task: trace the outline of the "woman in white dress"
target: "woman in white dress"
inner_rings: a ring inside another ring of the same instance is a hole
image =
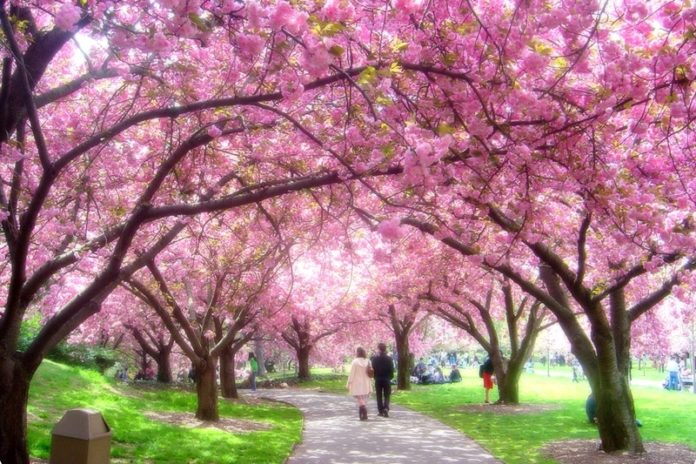
[[[371,378],[368,374],[368,368],[372,369],[368,360],[365,351],[362,347],[358,347],[356,351],[357,357],[352,361],[351,368],[347,383],[347,387],[351,396],[356,398],[359,408],[359,416],[360,420],[367,420],[367,412],[366,403],[372,388],[372,382]]]

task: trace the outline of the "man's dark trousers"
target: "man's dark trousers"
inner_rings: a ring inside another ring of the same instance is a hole
[[[389,411],[391,389],[390,378],[375,378],[375,383],[378,408],[379,413],[381,414]]]
[[[379,355],[372,358],[372,366],[374,370],[376,393],[379,413],[382,415],[387,416],[389,408],[389,403],[391,392],[391,386],[390,381],[393,376],[394,372],[393,360],[384,351],[380,351]]]

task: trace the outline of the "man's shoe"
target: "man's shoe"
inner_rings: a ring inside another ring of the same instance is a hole
[[[389,417],[388,412],[388,410],[384,410],[382,414],[383,417],[387,418]]]

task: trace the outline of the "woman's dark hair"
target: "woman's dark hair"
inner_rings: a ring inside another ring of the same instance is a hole
[[[254,352],[249,352],[249,359],[256,359]]]
[[[366,352],[362,347],[358,347],[356,351],[357,355],[357,357],[364,358],[366,358],[367,357]]]

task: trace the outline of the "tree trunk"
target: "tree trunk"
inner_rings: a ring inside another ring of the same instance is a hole
[[[614,345],[610,330],[604,327],[598,329],[593,326],[592,337],[597,350],[598,368],[598,379],[590,384],[596,400],[598,425],[603,451],[610,452],[626,450],[632,453],[641,453],[645,451],[635,421],[635,412],[633,398],[626,377],[621,370],[617,355],[617,351]]]
[[[173,379],[172,374],[171,363],[170,358],[171,350],[164,348],[160,350],[158,357],[154,360],[156,360],[158,368],[157,375],[157,381],[164,383],[171,383]]]
[[[498,382],[499,402],[506,404],[519,404],[519,380],[525,364],[533,351],[537,335],[537,329],[532,329],[536,332],[526,334],[519,350],[511,358],[505,367],[505,374],[503,380]]]
[[[27,421],[26,413],[30,378],[22,368],[14,360],[6,358],[0,358],[0,462],[7,464],[28,464],[29,460],[26,433]]]
[[[396,334],[396,346],[398,359],[397,368],[397,388],[400,390],[411,390],[410,378],[411,356],[409,346],[408,335],[402,335]]]
[[[216,359],[208,358],[196,364],[197,390],[197,405],[196,418],[208,421],[217,421],[219,417],[217,399],[216,366]]]
[[[254,339],[255,353],[258,364],[258,371],[257,376],[266,376],[265,362],[266,360],[264,348],[263,339],[262,337],[258,337]]]
[[[499,403],[510,404],[519,404],[519,381],[526,358],[521,360],[512,360],[508,363],[507,370],[504,377],[504,380],[498,382],[499,399]]]
[[[145,373],[147,369],[147,354],[145,350],[143,349],[140,354],[140,363],[139,361],[140,366],[139,368],[140,372]]]
[[[611,318],[612,332],[614,344],[617,354],[618,367],[620,371],[625,377],[630,379],[630,348],[631,343],[630,328],[630,323],[626,309],[624,289],[622,288],[611,293],[610,298]]]
[[[511,388],[507,381],[507,368],[500,349],[495,346],[487,353],[491,360],[494,368],[495,381],[497,382],[499,395],[498,403],[506,403],[510,399],[503,399],[503,391],[508,392]]]
[[[303,381],[311,379],[310,370],[309,358],[310,352],[310,348],[305,348],[297,350],[298,366],[298,378]]]
[[[597,400],[597,413],[599,433],[602,443],[602,449],[606,452],[611,452],[623,450],[627,450],[632,453],[641,453],[645,451],[635,421],[635,412],[632,394],[624,376],[617,371],[612,374],[606,373],[609,378],[602,380],[603,386],[598,392],[594,393]]]
[[[572,351],[582,366],[590,384],[597,406],[598,429],[602,444],[602,448],[605,452],[626,451],[633,453],[643,453],[644,449],[635,421],[635,412],[632,394],[625,376],[621,373],[621,366],[625,366],[625,360],[618,358],[625,355],[625,347],[630,347],[630,326],[621,322],[621,326],[629,331],[620,334],[620,346],[617,351],[612,330],[601,306],[583,305],[584,310],[590,322],[592,343],[588,338],[575,317],[568,313],[554,312],[571,345]],[[570,307],[560,285],[558,276],[553,273],[548,266],[540,266],[540,277],[555,300],[563,303],[566,308]],[[612,311],[619,311],[622,301],[612,294]]]
[[[235,373],[235,353],[229,347],[222,351],[220,358],[220,376],[222,396],[225,398],[238,398],[239,396],[237,391]]]

